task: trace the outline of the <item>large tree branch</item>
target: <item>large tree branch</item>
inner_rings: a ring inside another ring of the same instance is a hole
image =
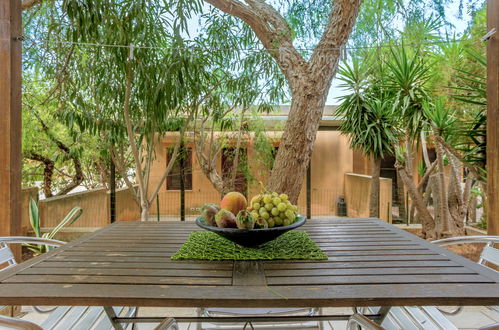
[[[292,88],[301,75],[299,72],[304,72],[308,67],[307,63],[293,45],[291,30],[285,19],[270,5],[261,0],[245,0],[245,2],[234,0],[203,0],[228,14],[239,18],[249,25],[269,53],[275,60]]]
[[[25,152],[24,157],[40,162],[44,164],[44,174],[43,183],[44,181],[43,188],[45,197],[48,198],[53,196],[52,191],[52,178],[54,170],[54,161],[44,156],[33,151],[30,151],[26,153]]]
[[[29,9],[42,2],[44,0],[23,0],[21,6],[22,10],[26,10]]]
[[[322,37],[312,55],[310,60],[311,72],[314,78],[319,81],[333,76],[335,70],[336,70],[340,55],[340,48],[344,46],[347,41],[356,20],[357,16],[362,0],[335,0],[333,4],[333,8],[330,12],[328,22]]]

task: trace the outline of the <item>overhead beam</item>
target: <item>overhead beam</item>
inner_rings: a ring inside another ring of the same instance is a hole
[[[0,144],[0,236],[6,236],[19,235],[21,228],[21,46],[20,36],[22,36],[21,15],[21,0],[0,0]]]
[[[490,37],[487,42],[487,139],[487,212],[488,234],[493,235],[499,235],[499,54],[499,37],[497,32]],[[499,32],[499,0],[487,0],[487,30],[489,31],[494,28]]]

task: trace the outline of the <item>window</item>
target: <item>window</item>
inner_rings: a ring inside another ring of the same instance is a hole
[[[180,151],[170,172],[167,177],[166,184],[167,190],[181,190],[181,174],[182,154]],[[192,148],[184,148],[183,158],[184,168],[184,190],[192,190]],[[169,148],[167,154],[167,161],[166,165],[167,167],[174,151]]]

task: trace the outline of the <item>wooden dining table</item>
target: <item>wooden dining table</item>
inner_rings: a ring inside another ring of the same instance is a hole
[[[334,218],[307,221],[304,226],[297,229],[306,231],[312,239],[328,256],[327,260],[206,261],[194,260],[174,261],[170,258],[186,240],[192,231],[201,230],[194,222],[118,222],[0,273],[0,303],[5,305],[124,306],[189,307],[330,307],[436,305],[499,305],[499,273],[459,256],[378,219],[368,218]]]

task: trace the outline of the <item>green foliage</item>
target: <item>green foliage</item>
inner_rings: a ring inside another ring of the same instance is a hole
[[[426,85],[430,77],[430,67],[427,58],[422,55],[419,51],[415,51],[409,54],[405,46],[390,48],[391,54],[386,63],[387,67],[386,88],[389,94],[394,95],[394,108],[396,108],[400,115],[405,127],[411,136],[416,137],[423,128],[422,123],[424,123],[424,114],[422,110],[423,103],[430,98],[429,91]]]
[[[347,63],[343,63],[339,71],[339,75],[338,79],[343,82],[342,87],[351,89],[353,92],[341,98],[342,102],[337,110],[337,114],[343,116],[343,121],[340,127],[341,133],[349,135],[351,147],[362,151],[365,155],[383,159],[385,155],[393,154],[393,149],[398,140],[398,130],[396,126],[396,116],[393,101],[390,101],[388,94],[384,93],[383,87],[378,84],[379,80],[378,71],[374,70],[371,60],[374,57],[370,56],[364,61],[354,58],[351,65]]]
[[[442,137],[447,141],[451,135],[456,122],[455,113],[448,105],[445,98],[441,97],[432,102],[427,101],[423,103],[423,111],[425,116],[429,121],[431,125],[437,133],[438,135]]]
[[[83,212],[82,208],[78,206],[72,208],[64,218],[59,222],[57,226],[53,228],[50,232],[42,234],[41,232],[40,223],[39,211],[37,203],[32,199],[30,197],[29,206],[29,217],[31,226],[36,236],[37,237],[42,238],[53,239],[58,232],[64,227],[72,224],[80,217]],[[34,252],[35,255],[38,255],[47,252],[51,249],[49,246],[44,245],[40,245],[26,244],[25,246],[30,250]]]

